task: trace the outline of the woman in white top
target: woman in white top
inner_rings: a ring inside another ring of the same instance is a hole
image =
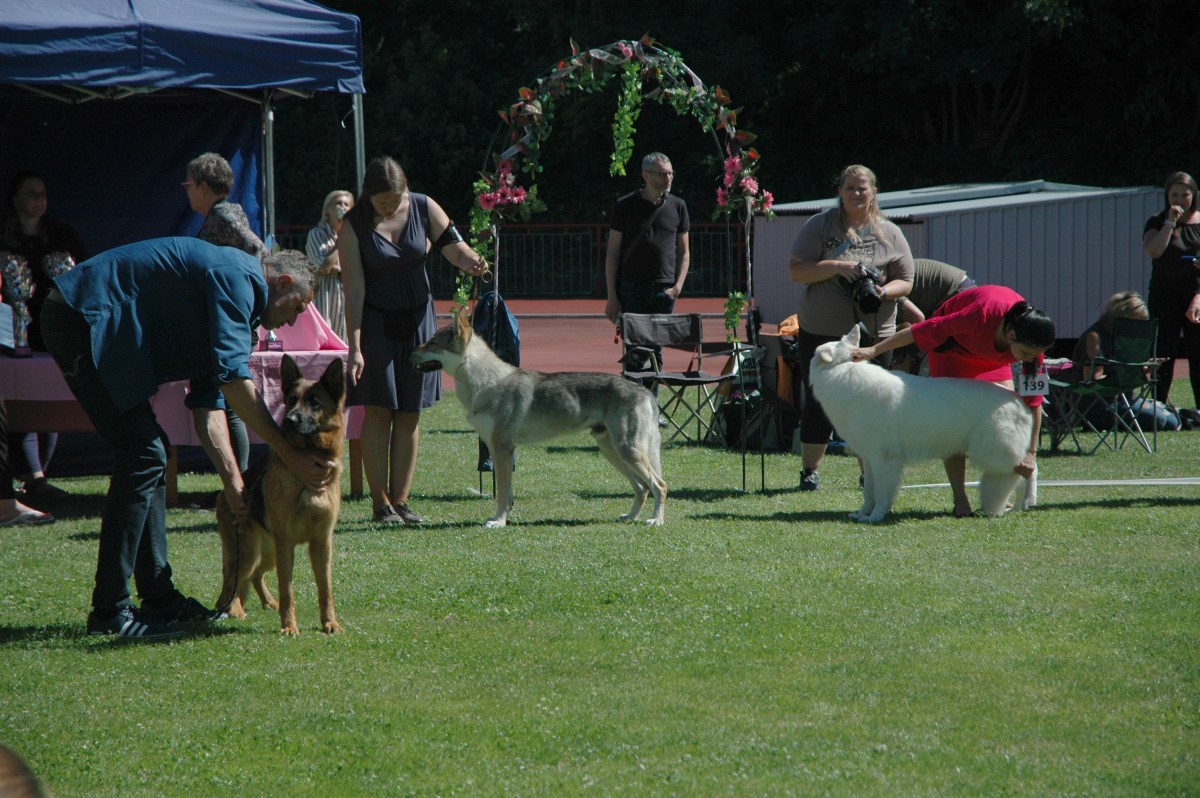
[[[306,246],[306,253],[317,268],[318,277],[316,294],[313,303],[329,325],[341,339],[346,340],[345,303],[337,244],[344,218],[354,205],[354,197],[349,191],[335,190],[326,195],[322,208],[322,216],[318,226],[309,231]]]

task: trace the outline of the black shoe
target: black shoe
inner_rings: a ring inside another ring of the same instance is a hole
[[[132,641],[145,642],[159,642],[177,639],[185,636],[185,630],[173,624],[152,623],[141,620],[132,608],[125,608],[108,618],[102,618],[94,612],[89,615],[87,622],[87,635],[92,636],[115,635]]]
[[[422,523],[424,519],[410,509],[406,502],[395,505],[395,512],[406,524],[418,524]]]
[[[194,598],[186,597],[177,591],[175,596],[163,603],[143,601],[139,616],[145,622],[168,625],[173,624],[185,625],[219,620],[224,614],[210,609]]]
[[[799,488],[802,491],[814,491],[818,490],[820,483],[819,477],[816,470],[805,468],[802,472],[802,477]]]
[[[393,524],[402,524],[404,520],[396,511],[391,504],[387,504],[375,511],[373,521],[375,523],[392,525]]]
[[[69,492],[52,484],[44,477],[40,477],[24,483],[24,493],[27,498],[45,501],[62,499],[70,495]]]

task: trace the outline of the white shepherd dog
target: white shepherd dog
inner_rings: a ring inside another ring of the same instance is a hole
[[[903,467],[908,462],[966,454],[969,462],[982,469],[980,497],[982,511],[995,516],[1005,512],[1007,500],[1021,478],[1013,469],[1022,461],[1032,434],[1032,414],[1022,400],[1012,391],[987,382],[954,378],[927,378],[886,370],[870,362],[854,363],[850,353],[860,344],[857,326],[839,341],[819,345],[811,362],[810,377],[814,393],[839,434],[864,461],[864,500],[861,509],[849,517],[857,521],[878,522],[886,517],[900,489]],[[1037,473],[1025,485],[1024,495],[1018,504],[1023,510],[1033,505]]]

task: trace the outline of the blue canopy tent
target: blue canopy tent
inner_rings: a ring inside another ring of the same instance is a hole
[[[130,241],[163,235],[193,233],[200,225],[180,186],[188,160],[206,150],[227,156],[236,173],[233,200],[243,204],[259,234],[274,234],[273,104],[280,99],[329,92],[352,94],[357,175],[360,183],[365,164],[362,125],[362,44],[359,18],[303,0],[0,0],[0,184],[6,193],[9,177],[28,168],[46,176],[51,215],[73,224],[93,253]]]

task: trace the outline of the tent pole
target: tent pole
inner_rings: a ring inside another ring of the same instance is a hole
[[[365,174],[365,150],[362,94],[352,94],[354,123],[356,170],[356,189],[360,191]]]
[[[273,133],[274,113],[270,101],[270,96],[268,92],[264,97],[263,106],[264,169],[264,199],[265,211],[264,240],[270,242],[276,241],[275,194],[273,151],[274,137]]]

